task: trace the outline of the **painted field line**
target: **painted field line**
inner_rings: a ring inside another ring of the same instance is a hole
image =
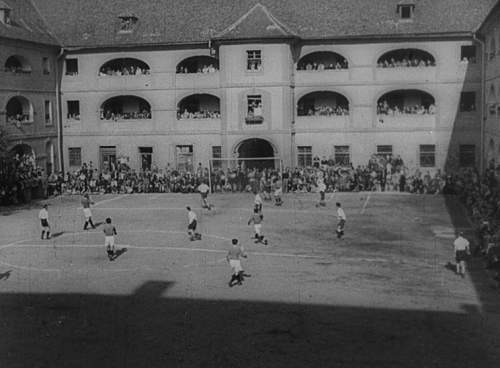
[[[360,214],[364,214],[367,207],[369,201],[371,197],[371,192],[367,197],[362,208],[360,212]]]
[[[105,207],[99,207],[98,210],[115,211],[166,211],[170,210],[175,211],[186,211],[185,207],[178,208],[180,207],[117,207],[113,208]],[[264,212],[278,212],[282,213],[291,212],[295,212],[307,214],[318,214],[319,212],[317,209],[316,211],[312,210],[288,209],[282,208],[278,209],[266,207],[264,207]],[[250,213],[252,212],[252,208],[229,208],[225,207],[224,210],[231,210],[244,211]],[[196,210],[200,210],[203,208],[193,208],[192,209]],[[313,200],[309,202],[314,202]]]
[[[113,198],[103,200],[95,202],[93,206],[94,208],[104,203],[108,203],[120,199],[126,198],[130,196],[129,194],[124,194],[126,195],[119,195]],[[81,210],[84,207],[80,206],[77,209]]]
[[[227,254],[227,250],[199,248],[176,247],[160,246],[138,246],[118,243],[114,246],[117,248],[122,248],[144,250],[178,251],[185,252],[193,252],[210,253]],[[21,248],[87,248],[105,248],[104,244],[55,244],[57,245],[49,244],[18,244],[14,247]],[[257,252],[247,252],[248,254],[258,256],[294,258],[311,259],[324,259],[324,257],[318,256],[297,254],[279,253]]]

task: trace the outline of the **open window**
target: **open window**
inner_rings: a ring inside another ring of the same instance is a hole
[[[133,76],[146,75],[150,74],[150,68],[148,64],[138,59],[132,58],[118,58],[109,61],[102,65],[99,71],[99,76]]]
[[[338,93],[330,91],[318,91],[307,94],[298,100],[297,111],[297,116],[312,116],[316,117],[325,116],[342,116],[349,115],[349,103],[346,97]]]
[[[428,114],[432,115],[436,114],[437,108],[434,97],[428,93],[418,90],[396,90],[385,94],[378,100],[377,107],[377,115],[387,115],[391,116],[398,115],[423,115]]]
[[[418,49],[396,49],[388,52],[384,54],[378,59],[377,63],[377,67],[381,68],[420,67],[427,67],[436,66],[436,62],[434,56],[426,51]]]
[[[220,119],[220,100],[218,97],[208,94],[194,94],[184,98],[178,103],[177,110],[177,119]]]
[[[145,99],[136,96],[127,95],[123,96],[118,96],[109,99],[102,104],[100,111],[100,116],[101,120],[123,121],[124,120],[140,120],[151,119],[151,106]]]
[[[332,70],[340,70],[348,68],[348,63],[346,58],[336,52],[327,52],[315,52],[308,54],[304,56],[298,61],[297,66],[297,70],[315,71]]]
[[[183,60],[177,65],[176,72],[179,74],[185,74],[202,73],[204,74],[217,72],[219,69],[219,63],[218,59],[210,56],[195,56],[187,58]]]

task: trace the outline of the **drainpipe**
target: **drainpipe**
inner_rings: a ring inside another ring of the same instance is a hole
[[[57,127],[58,149],[58,153],[59,171],[64,174],[63,149],[63,130],[62,119],[61,96],[61,85],[62,71],[61,74],[61,78],[59,75],[59,70],[60,60],[64,55],[64,49],[62,46],[56,59],[56,66],[55,70],[56,76],[56,100],[57,122]]]
[[[486,117],[485,113],[486,97],[486,65],[487,59],[485,42],[478,38],[476,33],[473,33],[473,40],[481,45],[481,108],[481,113],[480,136],[480,173],[484,173],[484,157],[485,153],[484,149],[485,133],[485,121]]]

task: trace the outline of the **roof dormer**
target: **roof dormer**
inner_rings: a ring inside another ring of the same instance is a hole
[[[120,14],[119,13],[118,17],[120,21],[119,28],[119,32],[122,33],[132,33],[138,21],[138,17],[133,13],[129,12],[125,12]]]
[[[10,16],[12,8],[9,7],[4,1],[0,0],[0,22],[7,25],[11,24],[11,20]]]
[[[397,12],[399,15],[399,19],[402,21],[412,21],[414,17],[415,5],[415,0],[401,0],[397,5]]]

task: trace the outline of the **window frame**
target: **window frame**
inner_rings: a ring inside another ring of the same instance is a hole
[[[425,168],[431,168],[436,167],[436,145],[434,144],[421,144],[423,145],[419,145],[419,166]]]
[[[66,102],[66,106],[67,112],[66,119],[69,120],[79,121],[81,119],[80,112],[80,100],[67,100]],[[78,113],[77,111],[78,118],[70,118],[70,114],[74,114],[75,113],[70,113],[70,104],[72,103],[76,103],[78,108]]]
[[[460,113],[465,113],[476,112],[477,110],[476,95],[476,91],[462,91],[460,95],[459,108]],[[464,108],[464,104],[463,99],[467,96],[473,96],[473,104],[474,108],[472,109],[468,109]]]
[[[379,156],[384,156],[384,157],[388,155],[392,156],[394,151],[393,146],[394,145],[377,145],[376,148],[376,155]],[[386,147],[390,147],[390,153],[389,150],[385,151],[381,148],[388,148]]]
[[[194,146],[191,144],[177,144],[175,147],[176,170],[184,170],[190,172],[192,172],[194,168],[193,161],[194,163]],[[186,159],[186,162],[180,162],[187,158],[187,157],[191,157],[191,161],[190,165],[191,167],[189,170],[189,163]],[[182,152],[182,148],[187,148],[189,152]],[[181,169],[181,165],[186,167]],[[183,158],[183,160],[180,160],[180,158]]]
[[[263,62],[262,51],[261,49],[255,50],[257,49],[254,49],[250,50],[246,50],[246,72],[253,73],[263,72]],[[255,69],[251,69],[251,63],[258,63],[258,67]],[[250,56],[252,52],[253,56]],[[258,56],[257,58],[257,54],[258,52]]]
[[[475,64],[477,63],[477,49],[476,45],[461,45],[460,57],[460,61],[461,61],[465,58],[463,57],[467,58],[468,62],[468,63]],[[473,56],[465,56],[469,53],[465,52],[465,51],[469,49],[473,49],[474,51]]]
[[[339,164],[339,162],[339,161],[343,161],[340,164],[346,166],[351,165],[351,155],[350,146],[348,145],[335,145],[334,148],[334,158],[335,164]],[[345,160],[340,160],[336,159],[339,157],[347,157],[347,162],[345,162]],[[342,149],[347,150],[343,152],[342,153]]]
[[[66,58],[65,61],[65,76],[77,76],[79,73],[79,67],[78,58]],[[76,71],[71,73],[68,72],[68,66],[69,62],[74,62],[76,67]]]
[[[459,167],[475,167],[476,163],[476,145],[474,144],[460,144],[459,147],[458,157],[459,159]],[[469,151],[464,150],[468,147]],[[469,155],[469,157],[466,156]]]
[[[44,100],[44,117],[45,125],[48,126],[52,126],[53,124],[52,101],[50,100]]]
[[[312,146],[297,146],[297,166],[300,167],[312,167],[313,163],[313,161]]]
[[[45,75],[50,75],[51,73],[51,65],[49,57],[42,57],[42,74]]]
[[[68,161],[69,167],[81,167],[82,165],[82,147],[68,147]],[[74,164],[75,160],[74,156],[76,153],[77,151],[78,155],[79,164]]]
[[[247,95],[246,98],[246,108],[245,123],[248,125],[258,125],[263,123],[264,119],[264,112],[263,97],[260,93],[259,95]],[[256,115],[253,111],[251,116],[250,112],[251,104],[255,103],[262,106],[262,112],[260,115]]]

